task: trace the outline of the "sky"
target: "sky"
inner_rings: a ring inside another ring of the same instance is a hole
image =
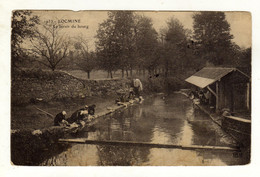
[[[80,11],[76,12],[70,11],[34,11],[35,14],[39,15],[40,19],[44,21],[45,20],[53,20],[72,19],[70,20],[76,19],[80,19],[80,23],[58,23],[60,24],[69,27],[63,30],[65,32],[70,36],[77,36],[81,35],[88,40],[89,48],[94,51],[95,45],[95,40],[96,31],[100,23],[107,19],[107,11]],[[252,31],[251,18],[251,14],[247,12],[225,12],[226,19],[230,25],[230,29],[231,29],[230,33],[234,36],[233,41],[241,47],[246,48],[251,46],[251,35]],[[194,12],[178,12],[156,11],[138,11],[137,13],[151,18],[153,23],[154,28],[159,32],[160,29],[166,27],[167,20],[171,17],[175,17],[183,24],[184,28],[190,29],[192,30],[193,21],[192,16]],[[84,26],[88,26],[88,28],[71,28],[72,24],[76,25]]]

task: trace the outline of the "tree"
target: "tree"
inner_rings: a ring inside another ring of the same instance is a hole
[[[251,76],[251,50],[252,52],[251,47],[244,49],[241,50],[239,61],[239,66],[238,66],[240,70],[241,70],[250,76]]]
[[[134,49],[134,34],[133,36],[134,28],[134,17],[133,12],[127,11],[114,11],[112,12],[108,12],[108,19],[99,25],[99,29],[97,31],[97,38],[98,40],[96,44],[97,52],[101,67],[109,72],[112,78],[112,71],[119,69],[123,70],[122,71],[122,77],[124,77],[124,71],[129,69],[132,70],[132,65]]]
[[[114,26],[112,16],[105,21],[99,25],[99,27],[97,31],[97,36],[95,37],[99,40],[96,43],[96,47],[98,63],[100,69],[103,69],[107,71],[111,78],[113,78],[112,73],[112,71],[116,70],[118,67],[118,56],[117,58],[118,53],[117,49],[117,45],[115,41],[114,32]]]
[[[160,64],[158,58],[158,44],[157,37],[158,39],[158,34],[154,28],[153,29],[152,19],[144,16],[136,16],[135,35],[136,56],[137,59],[135,60],[136,64],[138,70],[144,69],[148,70],[150,74],[155,71],[155,70],[159,65]]]
[[[168,20],[167,24],[167,28],[163,30],[161,30],[161,34],[163,41],[164,50],[165,54],[164,55],[164,60],[165,74],[166,78],[170,73],[176,73],[179,69],[182,71],[184,67],[183,63],[185,58],[186,51],[185,51],[187,44],[187,31],[183,26],[180,21],[173,17]]]
[[[88,41],[81,35],[76,38],[77,43],[76,41],[74,44],[74,46],[77,51],[78,57],[79,60],[78,65],[80,68],[88,73],[88,79],[90,79],[90,72],[94,69],[96,62],[96,56],[94,52],[89,52]]]
[[[241,63],[240,66],[245,66],[243,67],[251,68],[251,52],[252,50],[250,46],[249,48],[247,48],[243,50],[242,51]]]
[[[33,36],[35,31],[35,25],[39,23],[39,19],[38,16],[32,15],[32,12],[27,10],[17,10],[13,12],[11,27],[12,25],[11,41],[11,47],[12,67],[16,67],[17,66],[17,62],[20,62],[23,54],[24,54],[24,52],[21,47],[21,45],[26,38],[29,37]]]
[[[62,30],[54,23],[48,23],[50,24],[45,24],[41,25],[41,28],[36,31],[34,36],[31,39],[32,48],[31,51],[41,57],[38,61],[40,63],[54,71],[59,63],[66,57],[67,57],[69,53],[68,49],[70,44],[68,37],[60,31]]]
[[[90,73],[94,68],[96,64],[96,56],[94,52],[89,52],[88,49],[88,45],[87,40],[86,40],[81,36],[80,35],[77,39],[77,42],[74,43],[74,47],[76,50],[76,58],[77,58],[76,62],[79,67],[83,70],[87,72],[88,76],[88,79],[90,79]]]
[[[233,37],[230,33],[230,26],[228,22],[226,21],[224,12],[196,12],[193,16],[193,20],[194,20],[193,24],[194,34],[194,39],[196,43],[200,50],[198,51],[200,51],[199,55],[205,58],[205,60],[209,61],[216,65],[221,65],[227,57],[227,55],[231,49],[231,40]]]

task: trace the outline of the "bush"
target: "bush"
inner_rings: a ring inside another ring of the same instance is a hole
[[[183,80],[176,77],[170,77],[166,78],[162,77],[151,77],[153,78],[143,79],[142,81],[144,89],[144,92],[147,93],[155,92],[156,93],[164,92],[169,94],[175,91],[177,91],[183,88],[188,88],[188,83],[185,82],[183,78]]]

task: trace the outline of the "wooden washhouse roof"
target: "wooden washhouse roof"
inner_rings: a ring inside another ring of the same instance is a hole
[[[225,76],[231,72],[236,71],[236,70],[240,72],[247,77],[249,77],[237,69],[235,68],[214,67],[206,67],[197,72],[196,73],[185,80],[186,81],[201,88],[204,88],[220,79]]]

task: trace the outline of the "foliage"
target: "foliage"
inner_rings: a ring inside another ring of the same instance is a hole
[[[134,32],[134,16],[132,12],[128,11],[113,11],[108,13],[108,19],[99,25],[99,29],[97,31],[97,36],[96,36],[98,40],[96,44],[98,57],[100,66],[102,69],[106,70],[110,73],[112,78],[112,71],[119,69],[125,70],[131,68],[133,63],[134,43]]]
[[[24,50],[21,49],[21,45],[26,38],[34,35],[35,27],[35,25],[39,23],[39,17],[34,15],[32,15],[32,12],[27,10],[15,10],[17,11],[13,11],[12,21],[11,25],[12,29],[11,38],[11,51],[12,63],[12,67],[15,67],[18,61],[19,63],[21,59],[25,53]]]
[[[199,55],[201,56],[207,61],[211,62],[216,65],[220,65],[224,63],[224,60],[228,58],[228,55],[231,49],[231,40],[233,37],[230,33],[230,26],[228,22],[226,21],[224,12],[198,12],[193,15],[193,19],[194,21],[193,25],[194,33],[194,39],[199,49]]]
[[[241,65],[240,66],[250,67],[251,65],[251,52],[252,50],[250,46],[249,48],[247,48],[243,50],[242,51],[242,56]]]
[[[150,73],[157,68],[160,64],[158,59],[159,55],[158,56],[159,51],[158,40],[157,41],[158,35],[158,34],[154,28],[153,29],[152,19],[144,16],[138,16],[137,14],[135,22],[135,36],[136,56],[136,65],[137,69],[141,70],[142,69],[147,69]]]
[[[165,75],[167,78],[169,74],[173,75],[179,72],[183,72],[187,67],[189,64],[190,59],[191,55],[189,56],[188,57],[189,51],[187,50],[188,40],[188,33],[189,31],[185,29],[184,28],[180,21],[173,17],[168,20],[167,24],[167,28],[161,30],[161,34],[163,49],[163,60],[162,60],[164,64]]]
[[[238,66],[240,70],[241,70],[250,76],[251,76],[251,54],[252,50],[250,46],[249,48],[248,48],[241,50],[241,54],[239,60],[239,64]]]

